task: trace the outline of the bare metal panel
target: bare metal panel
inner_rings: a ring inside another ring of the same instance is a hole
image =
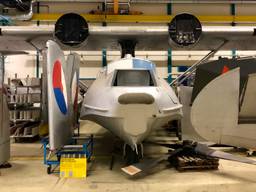
[[[182,139],[185,140],[192,140],[201,141],[205,141],[205,139],[204,139],[196,132],[191,123],[191,100],[193,87],[184,86],[180,86],[179,89],[179,95],[180,101],[182,105],[183,118],[181,119],[181,123]]]
[[[78,104],[78,96],[79,90],[78,86],[79,82],[79,71],[80,57],[78,54],[74,53],[68,55],[67,60],[67,72],[66,70],[68,81],[67,79],[68,86],[67,84],[68,88],[69,108],[71,121],[73,122],[73,126],[71,126],[71,130],[73,134],[73,128],[76,124],[78,119],[78,109],[79,111]]]
[[[241,107],[240,114],[238,114],[242,117],[255,117],[256,119],[256,107],[255,103],[256,95],[256,74],[250,74],[248,80],[244,95],[243,100]]]
[[[217,143],[222,143],[222,137],[224,133],[224,130],[233,130],[237,127],[238,119],[239,93],[240,69],[236,68],[219,76],[206,85],[197,96],[194,101],[191,110],[191,121],[193,126],[198,133],[200,135],[207,140]]]
[[[223,133],[222,138],[222,143],[225,144],[242,147],[251,149],[255,149],[256,147],[256,129],[255,124],[238,124],[237,127],[230,129],[231,128],[226,128]]]
[[[198,134],[207,140],[213,142],[241,147],[250,148],[256,148],[256,131],[255,124],[238,124],[239,104],[240,71],[240,68],[236,68],[219,76],[214,79],[207,84],[199,93],[196,97],[192,105],[191,112],[191,121],[193,126]],[[254,102],[253,98],[254,92],[253,84],[255,76],[254,75],[249,75],[249,80],[246,88],[253,88],[245,94],[242,109],[242,114],[250,114],[254,112],[253,106]]]
[[[64,54],[60,48],[56,43],[52,41],[47,41],[47,73],[48,95],[48,109],[49,131],[50,149],[53,150],[60,148],[69,142],[72,136],[72,132],[71,128],[72,124],[70,116],[70,111],[69,106],[70,108],[68,97],[69,97],[68,92],[70,92],[69,82],[70,78],[67,74],[67,67],[65,59]]]

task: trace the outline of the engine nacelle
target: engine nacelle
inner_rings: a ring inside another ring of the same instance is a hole
[[[7,7],[11,8],[15,8],[21,11],[28,11],[30,8],[31,4],[31,0],[1,0],[0,3]]]
[[[170,43],[174,42],[177,45],[183,47],[192,45],[198,42],[202,33],[202,27],[200,21],[194,16],[190,14],[184,13],[185,14],[180,14],[175,16],[169,24],[169,31]]]
[[[65,45],[72,46],[77,46],[85,42],[87,39],[89,35],[89,30],[87,21],[81,16],[78,14],[73,13],[69,13],[60,17],[57,21],[55,25],[55,30],[54,34],[57,39],[62,43]]]

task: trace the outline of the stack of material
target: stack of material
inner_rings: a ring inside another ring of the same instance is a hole
[[[191,170],[207,170],[211,169],[215,170],[218,169],[219,163],[219,159],[207,156],[194,153],[192,155],[192,153],[190,154],[180,154],[176,156],[172,156],[172,157],[168,159],[171,164],[178,170],[180,171]]]

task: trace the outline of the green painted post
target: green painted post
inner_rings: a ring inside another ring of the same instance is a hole
[[[170,15],[172,14],[172,3],[168,3],[167,6],[167,14]]]
[[[172,50],[170,47],[168,50],[168,56],[167,67],[168,75],[167,79],[168,83],[171,83],[172,81],[172,75],[168,73],[172,73]],[[167,6],[167,13],[168,15],[172,15],[172,3],[168,3]]]
[[[40,54],[38,50],[36,52],[36,77],[39,78],[39,72],[40,58],[39,59],[40,55]],[[40,2],[37,2],[36,5],[36,11],[38,15],[40,12]],[[37,24],[38,27],[40,25],[40,21],[38,19]]]
[[[168,60],[167,64],[168,76],[168,83],[171,83],[172,81],[172,75],[169,73],[172,73],[172,50],[170,47],[168,50]]]
[[[236,5],[235,4],[231,4],[230,7],[231,15],[234,16],[236,15]],[[234,21],[230,24],[233,26],[237,25],[236,24]]]
[[[40,62],[40,54],[38,50],[36,53],[36,77],[39,78],[39,74]]]
[[[234,16],[236,15],[236,5],[234,4],[229,5],[231,6],[231,15]],[[230,50],[232,51],[232,58],[235,58],[236,56],[236,50],[234,49]],[[234,26],[237,24],[234,22],[233,21],[231,25]]]
[[[232,58],[235,58],[236,56],[236,49],[232,49]]]
[[[106,49],[102,49],[102,66],[105,67],[107,66],[107,56]]]
[[[232,3],[230,6],[231,6],[231,15],[235,15],[236,13],[236,5]]]
[[[2,61],[2,77],[4,80],[5,70],[5,59],[6,57],[2,55],[0,55],[1,59],[1,60],[0,64]]]
[[[40,2],[37,2],[36,4],[37,10],[37,14],[41,13],[40,12]],[[40,21],[38,20],[37,22],[37,26],[39,26],[40,25]]]

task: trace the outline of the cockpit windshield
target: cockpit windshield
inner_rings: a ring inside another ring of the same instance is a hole
[[[155,83],[151,73],[150,70],[117,70],[115,75],[114,77],[113,86],[155,86]]]

